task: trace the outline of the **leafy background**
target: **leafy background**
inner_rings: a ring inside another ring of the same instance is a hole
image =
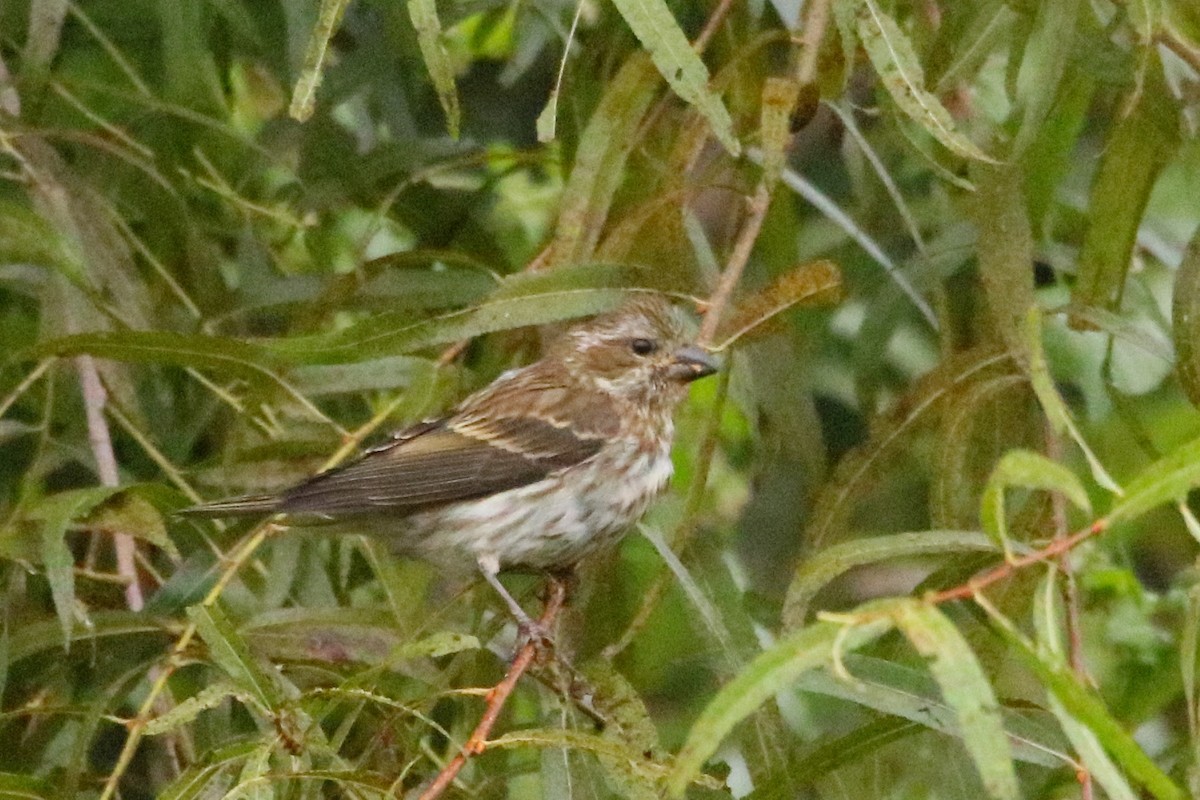
[[[557,639],[568,662],[543,663],[522,681],[484,753],[470,761],[450,794],[489,797],[1181,797],[1200,794],[1198,522],[1187,501],[1200,479],[1200,145],[1200,7],[1189,0],[830,1],[529,3],[17,0],[0,5],[0,546],[0,796],[60,798],[384,797],[414,794],[459,750],[512,652],[512,626],[485,589],[450,583],[364,539],[309,538],[270,526],[186,521],[172,513],[201,498],[279,487],[351,455],[362,442],[436,411],[538,352],[536,326],[599,312],[633,289],[666,291],[708,312],[703,331],[728,360],[722,377],[697,384],[679,418],[676,488],[614,555],[587,565]],[[536,608],[539,579],[513,575],[510,585]]]

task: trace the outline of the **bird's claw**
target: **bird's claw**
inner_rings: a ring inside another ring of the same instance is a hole
[[[540,622],[530,618],[526,618],[518,622],[517,648],[518,652],[528,644],[532,645],[537,649],[539,657],[544,653],[551,653],[554,649],[554,642],[552,633],[548,627]]]

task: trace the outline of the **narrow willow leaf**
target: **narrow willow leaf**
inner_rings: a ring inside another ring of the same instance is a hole
[[[131,646],[138,637],[154,636],[153,641],[165,641],[171,633],[170,628],[141,614],[127,611],[96,611],[90,617],[90,627],[73,629],[70,637],[72,642],[83,640],[96,644],[129,639]],[[60,639],[55,635],[60,626],[57,620],[41,620],[12,628],[9,645],[10,664],[15,664],[23,659],[37,655],[60,645]]]
[[[876,422],[868,440],[845,456],[820,491],[804,539],[813,549],[828,546],[832,537],[841,534],[852,514],[854,500],[905,438],[936,413],[948,399],[955,397],[963,387],[999,371],[1012,372],[1012,360],[1010,354],[987,348],[979,348],[946,361],[921,380],[896,407],[896,413]]]
[[[649,759],[642,753],[630,749],[616,741],[581,731],[565,729],[529,729],[505,734],[488,742],[489,748],[537,747],[542,748],[560,748],[589,752],[596,756],[607,769],[620,774],[623,786],[635,788],[635,792],[631,796],[650,798],[659,796],[658,785],[669,773],[665,766]],[[695,781],[712,789],[720,788],[711,779],[701,776]]]
[[[591,260],[607,219],[613,197],[625,173],[624,167],[636,139],[635,135],[660,84],[658,75],[648,57],[639,53],[628,59],[617,74],[609,83],[601,100],[582,133],[575,155],[575,162],[562,195],[562,202],[551,248],[550,262],[556,266],[578,264]]]
[[[994,626],[1011,645],[1009,650],[1031,669],[1045,688],[1061,704],[1062,708],[1092,733],[1121,769],[1158,800],[1184,800],[1186,794],[1145,752],[1126,729],[1124,724],[1113,717],[1103,701],[1082,684],[1078,676],[1062,660],[1052,660],[1043,654],[1007,621],[993,614]]]
[[[245,641],[218,605],[207,606],[197,605],[187,608],[188,616],[207,646],[212,659],[230,678],[236,687],[247,693],[262,710],[274,711],[282,707],[286,698],[278,673],[264,668],[251,653]]]
[[[940,528],[974,527],[979,525],[979,499],[991,470],[1005,448],[1028,442],[1029,428],[1037,429],[1032,433],[1039,440],[1044,439],[1044,423],[1033,402],[1025,374],[1006,374],[977,381],[948,402],[938,434],[936,467],[930,491],[930,511],[934,526]]]
[[[1007,557],[1012,557],[1012,548],[1008,536],[1007,515],[1005,497],[1007,490],[1014,487],[1045,490],[1060,493],[1077,507],[1090,512],[1091,506],[1086,490],[1076,475],[1067,468],[1036,452],[1025,450],[1013,450],[1003,455],[990,476],[981,499],[980,521],[984,529],[1003,549]]]
[[[791,117],[796,107],[800,91],[800,84],[793,78],[769,77],[763,84],[761,103],[760,138],[762,145],[762,163],[764,174],[763,179],[767,186],[773,187],[779,180],[786,158],[785,151],[791,140]]]
[[[269,368],[270,358],[268,352],[257,345],[230,338],[183,334],[165,331],[127,331],[76,334],[50,340],[38,346],[33,353],[38,357],[44,355],[67,356],[85,354],[126,362],[169,364],[213,370],[232,377],[238,377],[259,385],[278,385],[280,380]]]
[[[313,29],[305,56],[304,63],[294,89],[289,111],[291,117],[302,122],[310,118],[315,108],[317,90],[322,79],[330,41],[334,36],[350,0],[321,0],[318,22]]]
[[[1009,156],[1015,159],[1039,138],[1043,125],[1055,102],[1073,49],[1063,46],[1063,32],[1076,30],[1080,0],[1055,0],[1038,5],[1034,26],[1021,55],[1019,72],[1017,78],[1017,100],[1021,107],[1022,119]]]
[[[231,800],[272,800],[275,796],[272,784],[267,779],[273,747],[273,743],[260,745],[244,762],[236,783],[225,796]]]
[[[407,0],[408,11],[417,35],[418,44],[428,72],[435,88],[447,122],[447,127],[451,138],[458,139],[461,114],[459,100],[456,89],[454,64],[444,44],[442,29],[434,0]]]
[[[1176,273],[1173,290],[1172,309],[1173,337],[1177,355],[1177,369],[1181,385],[1193,405],[1200,408],[1200,230],[1198,230],[1189,244]]]
[[[1088,223],[1078,261],[1078,270],[1072,296],[1073,302],[1085,306],[1093,305],[1116,309],[1123,292],[1126,275],[1131,263],[1139,227],[1154,184],[1161,170],[1173,156],[1181,141],[1177,102],[1170,95],[1158,57],[1151,57],[1144,82],[1134,89],[1138,103],[1113,126],[1104,147],[1098,171],[1092,185],[1087,218]]]
[[[1112,800],[1136,800],[1137,796],[1104,750],[1094,733],[1077,719],[1051,694],[1048,698],[1048,705],[1092,777]],[[1062,645],[1063,623],[1059,600],[1061,596],[1057,586],[1057,570],[1048,570],[1039,590],[1035,595],[1034,620],[1040,652],[1053,657],[1063,665],[1067,661]]]
[[[196,695],[186,699],[166,712],[148,721],[143,730],[144,735],[151,736],[167,732],[192,722],[203,711],[212,709],[224,702],[227,698],[240,696],[239,690],[230,683],[218,682],[205,687]]]
[[[258,736],[223,746],[205,758],[204,763],[194,765],[185,770],[158,795],[158,800],[209,800],[214,796],[220,797],[233,782],[232,769],[254,753],[261,745]]]
[[[74,558],[65,541],[65,535],[72,522],[87,515],[90,511],[122,490],[118,487],[92,487],[58,493],[41,500],[26,512],[26,517],[41,524],[40,553],[62,631],[64,649],[69,650],[74,626],[76,610],[74,574]]]
[[[76,249],[43,218],[29,209],[10,202],[0,202],[0,264],[27,264],[57,270],[74,282],[82,285],[86,274],[81,257]]]
[[[840,300],[843,286],[841,272],[833,262],[821,260],[798,266],[778,276],[765,287],[740,301],[736,307],[723,323],[717,338],[720,343],[713,349],[721,351],[784,311],[798,304],[836,303]]]
[[[478,650],[482,645],[476,636],[455,632],[443,631],[431,634],[413,642],[408,642],[400,645],[389,654],[386,663],[390,665],[403,661],[424,657],[439,657],[469,650]]]
[[[1171,503],[1183,497],[1193,488],[1200,485],[1200,439],[1195,439],[1178,447],[1170,453],[1142,469],[1126,486],[1124,494],[1113,507],[1106,518],[1110,524],[1132,520],[1160,505]]]
[[[83,527],[110,535],[125,534],[147,541],[162,549],[177,560],[180,556],[175,544],[168,535],[162,515],[155,506],[139,493],[137,486],[125,486],[117,494],[95,507],[80,523]]]
[[[890,621],[878,613],[883,606],[871,603],[855,613],[870,613],[872,621],[850,627],[830,622],[818,622],[797,631],[780,640],[750,663],[712,699],[694,723],[670,773],[667,785],[672,796],[678,797],[735,725],[782,689],[790,685],[805,672],[829,665],[838,649],[848,652],[863,646],[883,635],[892,627]]]
[[[844,658],[844,665],[852,677],[850,681],[836,677],[824,671],[809,672],[797,679],[794,687],[799,691],[842,699],[890,716],[898,717],[922,727],[955,737],[960,734],[956,711],[942,698],[938,683],[927,672],[866,655],[850,654]],[[1018,706],[1001,708],[1005,730],[1013,746],[1013,755],[1017,760],[1052,768],[1059,768],[1074,763],[1068,752],[1069,742],[1064,739],[1052,715],[1036,707]]]
[[[783,630],[796,630],[806,623],[811,602],[822,589],[837,577],[854,568],[868,564],[893,561],[897,559],[968,552],[996,552],[995,544],[979,531],[938,530],[901,533],[857,539],[830,546],[801,561],[788,589],[782,614]]]
[[[995,163],[992,159],[958,130],[950,114],[937,97],[926,90],[923,70],[911,43],[893,19],[878,6],[875,0],[864,0],[857,11],[857,32],[867,54],[886,89],[899,108],[950,150],[967,158]]]
[[[50,800],[59,795],[44,780],[27,775],[4,772],[0,774],[0,798],[11,798],[15,800]]]
[[[614,0],[614,4],[632,31],[649,53],[659,72],[679,97],[692,106],[707,120],[717,138],[732,156],[740,155],[740,145],[733,130],[733,123],[728,111],[718,96],[708,89],[709,72],[693,48],[663,0]]]
[[[896,624],[919,653],[927,659],[930,670],[941,689],[945,701],[955,710],[962,739],[975,764],[988,796],[1002,800],[1015,800],[1020,797],[1010,744],[1006,735],[994,693],[974,654],[957,628],[935,607],[919,601],[899,603],[895,611]]]
[[[1094,480],[1103,487],[1118,495],[1123,491],[1096,456],[1078,429],[1051,375],[1042,344],[1042,318],[1040,309],[1032,305],[1028,310],[1025,322],[1025,352],[1031,383],[1046,416],[1056,433],[1068,433],[1083,453],[1089,465]]]

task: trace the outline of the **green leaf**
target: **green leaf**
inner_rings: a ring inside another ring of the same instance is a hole
[[[782,614],[784,630],[794,630],[806,624],[810,603],[828,583],[853,568],[869,564],[928,555],[938,555],[967,552],[995,552],[995,544],[979,531],[940,531],[911,532],[855,539],[830,546],[801,561],[788,589]]]
[[[954,709],[958,719],[961,737],[976,766],[988,796],[1002,800],[1014,800],[1020,797],[1011,750],[994,693],[974,654],[957,628],[934,606],[913,600],[898,603],[894,613],[897,626],[920,654],[927,659],[930,670],[941,689],[945,701]]]
[[[692,106],[707,120],[717,138],[732,156],[740,155],[741,148],[733,130],[732,120],[722,101],[708,89],[709,73],[703,62],[694,50],[663,0],[614,0],[614,4],[632,31],[649,53],[659,72],[679,97]]]
[[[842,699],[890,716],[898,717],[922,727],[955,737],[961,734],[955,710],[943,699],[937,682],[925,671],[865,655],[849,654],[843,663],[853,680],[840,679],[824,671],[809,672],[799,678],[794,686],[798,691]],[[1020,704],[1000,709],[1004,727],[1013,747],[1013,756],[1017,760],[1052,768],[1073,764],[1066,741],[1049,713],[1035,707]]]
[[[407,0],[408,11],[417,35],[418,44],[428,72],[433,83],[446,118],[449,133],[452,139],[458,139],[461,114],[455,83],[454,64],[443,41],[442,29],[434,0]]]
[[[1042,315],[1038,306],[1031,306],[1028,310],[1025,322],[1024,349],[1027,367],[1033,389],[1051,426],[1056,433],[1068,433],[1083,453],[1089,465],[1094,481],[1110,491],[1120,494],[1122,490],[1093,452],[1078,429],[1051,375],[1042,343]]]
[[[1040,137],[1042,127],[1055,103],[1073,48],[1065,46],[1063,42],[1064,32],[1074,32],[1077,28],[1079,0],[1052,0],[1039,4],[1033,29],[1025,45],[1017,78],[1017,101],[1021,105],[1022,120],[1011,151],[1011,157],[1017,158]]]
[[[1110,525],[1133,519],[1160,505],[1172,503],[1186,496],[1189,491],[1200,484],[1200,439],[1195,439],[1178,447],[1170,453],[1142,469],[1125,487],[1124,494],[1114,505],[1106,517]]]
[[[1172,316],[1174,344],[1177,352],[1177,371],[1182,388],[1194,406],[1200,407],[1200,230],[1198,230],[1188,245],[1175,276],[1172,297]]]
[[[1104,750],[1095,734],[1069,712],[1052,693],[1048,698],[1048,705],[1094,780],[1100,785],[1111,800],[1136,800],[1137,796]],[[1047,572],[1036,595],[1033,617],[1040,651],[1051,655],[1061,662],[1066,662],[1062,643],[1064,626],[1060,609],[1062,596],[1058,586],[1058,572],[1052,570]]]
[[[858,609],[854,614],[871,615],[871,621],[850,626],[829,622],[818,622],[790,634],[759,655],[712,699],[694,723],[683,746],[679,752],[667,783],[669,792],[678,797],[736,724],[746,717],[780,690],[790,685],[803,673],[829,665],[836,653],[852,651],[880,637],[892,627],[891,621],[881,613],[882,605],[873,604]]]
[[[1123,294],[1126,276],[1131,263],[1138,230],[1157,177],[1179,147],[1181,138],[1177,104],[1165,80],[1156,54],[1150,58],[1144,81],[1131,91],[1138,101],[1132,109],[1121,111],[1122,115],[1105,142],[1099,168],[1092,185],[1085,233],[1072,295],[1073,302],[1085,306],[1093,305],[1116,309]]]
[[[781,313],[798,304],[836,303],[841,299],[843,286],[841,271],[832,261],[820,260],[797,266],[779,275],[766,286],[741,300],[729,316],[723,320],[716,340],[721,342],[712,349],[719,351],[727,349],[736,341],[757,329]]]
[[[282,679],[276,671],[264,668],[251,653],[245,641],[218,605],[197,605],[187,608],[188,617],[207,646],[212,659],[230,678],[235,686],[247,694],[263,711],[275,711],[283,706],[287,698]]]
[[[1031,669],[1045,687],[1071,716],[1088,729],[1115,760],[1118,766],[1159,800],[1184,800],[1185,794],[1154,762],[1141,748],[1122,723],[1113,717],[1102,700],[1081,683],[1080,679],[1062,659],[1053,659],[1043,654],[1007,621],[992,615],[995,627],[1011,645],[1009,650]]]
[[[91,487],[54,494],[41,500],[26,511],[26,517],[41,524],[41,557],[51,589],[52,597],[62,630],[64,648],[69,651],[76,612],[74,573],[74,558],[65,541],[67,530],[73,522],[85,516],[100,504],[122,491],[121,487]]]
[[[550,253],[550,263],[557,267],[580,264],[593,258],[615,193],[622,182],[627,161],[638,130],[659,85],[659,78],[645,54],[638,53],[628,59],[607,87],[581,136],[569,178],[565,187]]]
[[[935,96],[926,90],[923,70],[911,43],[893,19],[881,10],[875,0],[864,0],[857,12],[857,32],[867,54],[886,89],[899,108],[950,150],[964,157],[989,162],[996,163],[957,129],[949,112]]]
[[[218,682],[205,687],[196,695],[188,698],[164,713],[149,720],[143,729],[143,734],[149,736],[165,733],[192,722],[203,711],[214,708],[224,702],[227,698],[243,696],[236,687],[229,683]]]
[[[1004,550],[1006,557],[1011,557],[1012,551],[1008,536],[1007,516],[1005,494],[1009,488],[1017,487],[1058,492],[1080,509],[1090,512],[1091,506],[1087,493],[1077,476],[1067,468],[1038,453],[1027,450],[1012,450],[1003,456],[989,477],[981,501],[980,520],[984,529]]]
[[[322,79],[330,41],[333,37],[349,4],[349,0],[321,0],[320,6],[319,19],[312,32],[305,55],[304,63],[294,89],[289,111],[290,116],[302,122],[310,118],[314,110],[316,102],[316,92]]]

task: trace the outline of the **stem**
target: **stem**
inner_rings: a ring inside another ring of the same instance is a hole
[[[484,752],[487,747],[487,740],[516,684],[532,663],[538,651],[539,642],[532,637],[519,650],[503,679],[497,685],[487,692],[485,712],[463,748],[442,769],[420,796],[419,800],[435,800],[448,788],[471,756]],[[549,595],[539,622],[543,628],[548,628],[554,624],[565,602],[566,594],[566,582],[553,576],[548,583]]]
[[[98,475],[101,485],[116,488],[119,484],[119,471],[112,445],[111,435],[104,412],[108,394],[103,386],[94,360],[88,355],[80,355],[74,359],[79,378],[84,402],[89,444],[96,462]],[[134,554],[136,545],[132,537],[128,533],[114,532],[113,536],[117,566],[117,574],[127,581],[124,592],[127,606],[133,611],[140,611],[144,605],[144,598],[138,581]]]

